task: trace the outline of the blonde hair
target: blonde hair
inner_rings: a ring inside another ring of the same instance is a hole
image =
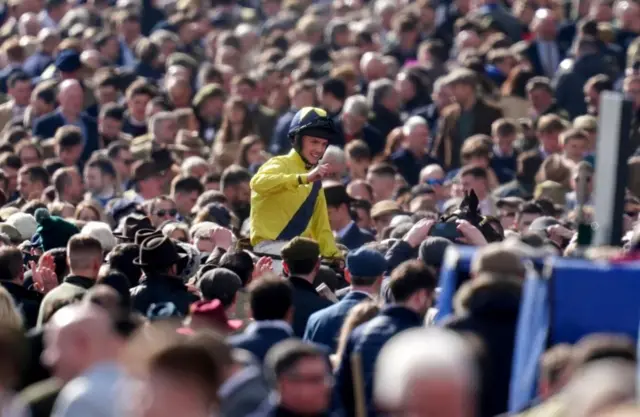
[[[5,288],[0,286],[0,327],[4,327],[19,330],[23,328],[23,319],[11,295]]]
[[[340,363],[343,359],[347,343],[348,338],[352,331],[358,326],[370,320],[378,314],[380,310],[380,305],[374,301],[364,301],[352,308],[349,312],[341,328],[339,336],[337,349],[335,355],[331,358],[335,369],[339,367]]]

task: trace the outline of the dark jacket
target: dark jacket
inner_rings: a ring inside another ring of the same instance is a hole
[[[126,112],[124,117],[121,131],[129,135],[133,138],[136,138],[148,134],[148,128],[146,124],[143,125],[135,124],[131,121],[131,118]]]
[[[439,128],[433,148],[431,156],[442,162],[445,169],[448,170],[460,167],[460,150],[464,141],[469,137],[461,137],[459,130],[459,123],[462,112],[462,108],[457,102],[448,106],[443,110],[439,124]],[[471,135],[480,134],[491,135],[491,126],[494,121],[502,117],[502,113],[501,109],[478,98],[474,106],[471,110],[473,120],[473,124],[471,130]]]
[[[522,38],[523,27],[517,18],[513,15],[509,9],[507,9],[498,2],[493,3],[480,7],[472,16],[479,19],[488,18],[492,20],[513,42],[519,42]]]
[[[509,156],[499,156],[495,154],[491,157],[490,163],[490,167],[493,169],[500,184],[506,183],[514,179],[516,174],[518,153],[519,152],[515,151]]]
[[[262,138],[265,144],[273,135],[277,120],[277,117],[274,111],[262,105],[250,106],[250,117],[257,131],[256,133]]]
[[[23,66],[23,70],[32,78],[40,77],[46,68],[53,63],[53,58],[46,54],[41,51],[38,51],[32,55],[28,57]]]
[[[24,366],[20,376],[20,380],[16,386],[16,391],[20,391],[29,386],[52,377],[51,376],[50,370],[43,365],[41,361],[42,352],[44,351],[44,327],[37,327],[30,330],[26,333],[27,353]]]
[[[555,97],[557,102],[560,107],[565,109],[569,112],[570,120],[572,120],[576,117],[587,113],[587,108],[584,100],[576,100],[576,97],[582,97],[584,86],[590,77],[595,75],[602,74],[612,75],[610,67],[601,54],[589,54],[578,59],[572,64],[562,65],[560,70],[556,73],[556,77],[554,81],[555,87]]]
[[[344,148],[348,140],[359,139],[363,140],[369,147],[372,156],[378,155],[384,151],[385,143],[385,137],[374,127],[371,124],[367,123],[363,126],[362,130],[359,135],[354,135],[354,137],[348,138],[345,135],[342,122],[339,116],[334,118],[334,123],[337,133],[335,140],[331,143],[341,148]]]
[[[85,113],[81,113],[79,117],[84,126],[82,130],[85,140],[84,147],[81,158],[82,163],[86,162],[93,152],[101,148],[99,138],[97,125],[96,121]],[[37,119],[34,124],[33,134],[43,140],[54,137],[57,130],[67,124],[62,116],[59,112],[52,112]]]
[[[367,243],[375,240],[374,235],[369,232],[358,227],[356,223],[352,222],[349,227],[343,235],[337,238],[337,242],[346,246],[349,250],[353,250],[358,248]]]
[[[418,253],[417,248],[413,248],[409,243],[403,240],[398,240],[391,246],[385,255],[385,258],[387,262],[387,267],[386,275],[390,275],[393,270],[402,263],[408,260],[416,257]]]
[[[130,289],[132,307],[144,315],[146,315],[151,305],[159,303],[173,303],[180,314],[186,316],[189,310],[190,304],[199,300],[199,297],[189,291],[180,278],[173,276],[157,274],[147,276],[140,281],[140,284]]]
[[[434,136],[438,129],[439,111],[435,103],[430,103],[432,104],[414,109],[411,115],[415,115],[423,117],[426,121],[429,127],[430,131]]]
[[[16,305],[21,312],[24,322],[25,328],[28,329],[34,327],[37,322],[38,312],[43,298],[40,293],[26,289],[22,285],[7,281],[0,280],[0,286],[4,287],[11,295]]]
[[[249,366],[242,369],[239,373],[232,376],[221,386],[218,395],[220,399],[220,415],[227,417],[244,417],[251,415],[263,405],[268,399],[270,393],[270,389],[258,366]]]
[[[378,316],[356,328],[349,337],[343,358],[351,358],[353,353],[360,354],[362,374],[364,382],[365,400],[369,416],[375,415],[372,400],[373,377],[376,360],[384,344],[394,336],[405,330],[423,325],[423,318],[413,311],[398,305],[390,305],[383,308]],[[353,376],[351,366],[351,360],[342,360],[336,374],[335,394],[341,402],[345,415],[351,416],[356,415],[354,406],[353,383]]]
[[[294,313],[293,330],[296,337],[302,338],[307,324],[308,318],[314,313],[332,305],[331,301],[323,297],[317,293],[313,285],[304,279],[293,276],[288,278],[293,287],[293,301]]]
[[[164,76],[163,72],[159,69],[152,67],[148,62],[140,61],[135,64],[133,71],[140,77],[146,78],[150,81],[155,82],[159,81]]]
[[[465,283],[459,290],[454,301],[455,317],[444,326],[459,333],[472,333],[483,341],[483,354],[480,361],[481,377],[480,417],[491,417],[507,411],[509,389],[513,356],[515,334],[517,325],[522,285],[520,281],[500,280],[475,280]]]
[[[536,40],[530,42],[525,50],[524,54],[527,59],[531,64],[532,69],[537,76],[546,76],[545,70],[543,66],[539,51],[538,44]],[[559,40],[556,43],[559,56],[559,60],[558,65],[562,61],[565,55],[567,50],[565,46]]]
[[[385,141],[390,132],[395,128],[402,125],[402,121],[399,114],[390,111],[383,106],[379,105],[374,105],[372,111],[372,115],[369,120],[369,124],[378,130],[382,136]]]
[[[7,84],[9,77],[15,73],[23,71],[22,66],[18,66],[9,64],[0,71],[0,92],[7,95],[8,86]]]
[[[303,339],[311,341],[325,346],[329,348],[331,352],[335,352],[337,347],[337,340],[339,336],[342,325],[351,308],[363,301],[371,299],[366,293],[357,291],[351,291],[337,303],[315,313],[309,317]]]
[[[528,183],[521,181],[516,178],[516,179],[506,183],[498,188],[493,192],[493,196],[498,199],[502,198],[511,197],[518,197],[527,200],[531,199],[533,196],[535,185],[535,183]]]
[[[426,165],[438,163],[438,161],[429,154],[425,154],[419,159],[411,152],[407,149],[403,148],[394,153],[391,157],[392,163],[397,167],[398,171],[404,178],[410,186],[414,186],[418,184],[419,180],[420,172]]]
[[[283,340],[293,337],[293,332],[290,326],[284,322],[279,322],[271,323],[269,322],[255,321],[248,326],[242,333],[231,336],[228,340],[232,347],[246,350],[250,352],[262,363],[267,353],[271,347]]]
[[[269,151],[274,155],[282,155],[288,153],[291,148],[291,142],[288,136],[290,124],[298,110],[292,108],[278,118],[274,130],[269,146]]]

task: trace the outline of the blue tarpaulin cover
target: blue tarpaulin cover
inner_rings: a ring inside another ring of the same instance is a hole
[[[637,340],[640,314],[640,264],[636,262],[625,264],[614,264],[584,260],[560,258],[553,258],[552,273],[550,279],[533,276],[528,277],[525,283],[516,338],[510,398],[510,412],[518,412],[528,404],[535,396],[539,358],[547,347],[560,343],[574,343],[587,334],[603,332],[625,334]]]

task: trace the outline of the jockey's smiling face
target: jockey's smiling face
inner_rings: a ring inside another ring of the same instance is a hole
[[[311,164],[314,165],[318,164],[320,160],[323,156],[325,152],[328,145],[328,140],[323,138],[305,135],[302,139],[302,154],[303,158]]]

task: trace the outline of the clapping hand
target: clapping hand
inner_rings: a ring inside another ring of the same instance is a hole
[[[264,275],[273,271],[272,262],[272,258],[266,256],[262,256],[257,262],[254,269],[252,277],[255,279],[262,277]]]
[[[52,255],[48,254],[44,254],[37,265],[34,261],[30,261],[29,264],[31,270],[34,283],[34,287],[39,293],[46,294],[58,285],[58,281],[55,269],[55,263]]]

